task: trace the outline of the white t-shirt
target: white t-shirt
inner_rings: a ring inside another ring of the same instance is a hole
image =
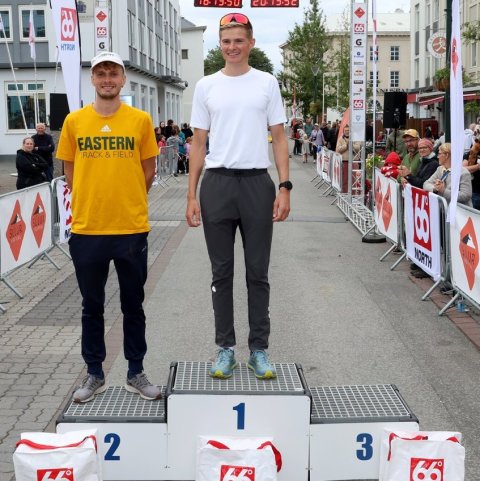
[[[248,72],[240,76],[227,76],[220,71],[201,79],[196,85],[192,107],[191,127],[209,131],[209,151],[205,160],[206,168],[214,168],[221,167],[241,169],[266,168],[271,165],[268,154],[268,126],[283,124],[286,120],[278,82],[273,75],[251,68]]]

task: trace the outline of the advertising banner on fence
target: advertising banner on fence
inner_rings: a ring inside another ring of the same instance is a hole
[[[59,243],[65,243],[69,240],[71,232],[72,217],[71,208],[71,192],[66,182],[62,180],[58,180],[56,183],[56,189],[57,207],[59,215]]]
[[[317,173],[320,177],[322,179],[324,178],[323,171],[323,151],[324,149],[321,150],[321,151],[317,153],[316,160],[316,167]]]
[[[380,170],[376,168],[375,177],[374,200],[375,204],[374,211],[374,218],[379,232],[383,234],[393,242],[397,244],[399,235],[398,230],[398,193],[399,185],[394,179],[388,178],[381,174]]]
[[[333,153],[332,156],[332,187],[341,193],[342,183],[342,156],[337,153]]]
[[[52,246],[51,218],[51,196],[49,184],[45,183],[31,188],[13,192],[0,198],[0,237],[0,276],[32,260]]]
[[[441,228],[439,203],[442,199],[435,194],[419,189],[408,184],[404,190],[404,208],[406,245],[407,255],[414,263],[431,276],[435,281],[439,279],[442,271],[441,258]]]
[[[326,182],[330,183],[331,181],[330,173],[331,163],[332,156],[333,152],[327,149],[322,149],[323,163],[322,170],[323,168],[323,178],[324,178]]]
[[[480,302],[480,282],[478,268],[480,256],[479,242],[480,236],[480,212],[458,204],[456,211],[455,221],[451,220],[451,251],[452,283],[476,302]]]

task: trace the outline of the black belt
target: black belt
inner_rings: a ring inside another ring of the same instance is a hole
[[[216,173],[221,175],[234,177],[239,176],[243,176],[247,177],[251,176],[255,176],[267,173],[267,168],[259,169],[230,169],[222,167],[217,168],[208,168],[207,171],[208,172]]]

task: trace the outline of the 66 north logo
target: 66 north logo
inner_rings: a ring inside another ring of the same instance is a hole
[[[255,481],[255,467],[236,466],[222,465],[220,475],[220,481]]]
[[[432,249],[432,244],[430,232],[430,210],[428,193],[420,189],[412,188],[413,211],[414,225],[414,242],[422,246],[430,252]]]
[[[75,40],[77,21],[77,13],[75,9],[67,8],[61,8],[61,40],[65,42],[72,42]]]
[[[73,468],[57,468],[53,469],[37,469],[37,481],[74,481],[74,477]]]
[[[444,481],[444,459],[433,459],[415,458],[411,458],[410,469],[410,481]]]

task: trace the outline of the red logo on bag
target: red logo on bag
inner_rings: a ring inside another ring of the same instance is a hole
[[[73,468],[56,468],[52,469],[41,469],[37,470],[37,481],[74,481]]]
[[[416,188],[412,188],[413,211],[414,225],[414,242],[419,245],[430,251],[432,250],[430,230],[430,213],[428,192]]]
[[[444,459],[434,459],[416,458],[412,458],[410,465],[410,481],[444,481]]]
[[[220,481],[255,481],[255,468],[253,467],[236,466],[222,465],[220,473]]]

